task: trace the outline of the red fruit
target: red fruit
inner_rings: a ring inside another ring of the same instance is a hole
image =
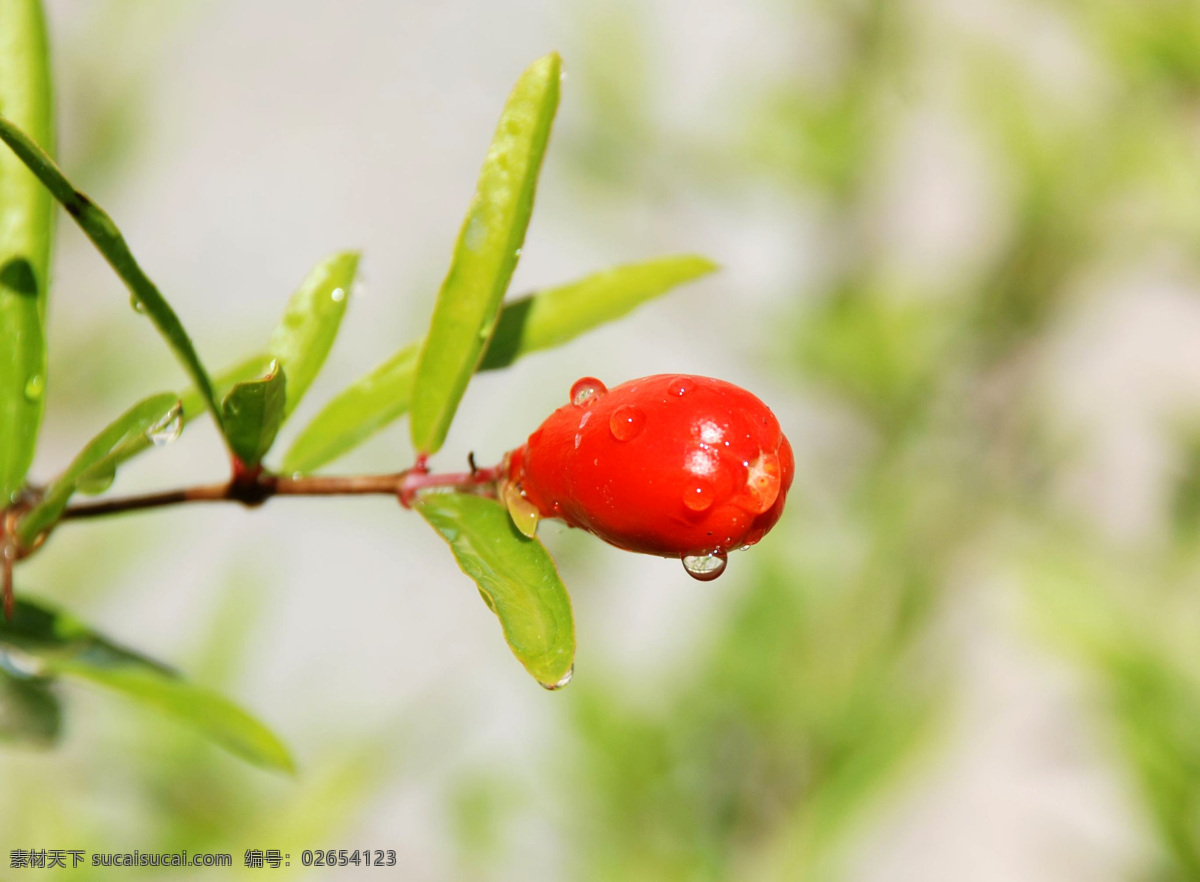
[[[779,519],[794,470],[792,450],[771,410],[750,392],[724,381],[691,375],[656,375],[620,384],[609,391],[595,378],[580,379],[571,389],[571,403],[555,411],[529,438],[526,444],[509,454],[504,497],[519,527],[531,534],[539,517],[557,517],[626,550],[682,558],[693,577],[714,579],[723,569],[726,552],[757,543]]]

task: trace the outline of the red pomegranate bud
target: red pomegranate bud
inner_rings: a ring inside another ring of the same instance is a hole
[[[772,411],[745,389],[720,380],[690,375],[657,375],[626,382],[609,390],[596,378],[582,378],[571,388],[570,403],[556,410],[529,438],[524,446],[509,453],[502,495],[518,527],[532,536],[539,518],[559,518],[618,547],[632,551],[681,558],[689,574],[700,580],[716,578],[724,569],[728,552],[758,543],[779,519],[794,472],[793,452]]]

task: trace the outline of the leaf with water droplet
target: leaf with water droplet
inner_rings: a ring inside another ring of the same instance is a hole
[[[44,380],[44,375],[39,373],[32,376],[28,379],[25,385],[24,392],[26,399],[31,402],[37,402],[42,399],[45,385]]]
[[[268,372],[272,360],[269,355],[259,354],[247,358],[228,367],[213,378],[214,387],[223,397],[238,383],[259,377]],[[180,432],[190,421],[207,411],[203,397],[193,386],[178,393],[161,393],[177,397],[180,419],[178,426]],[[118,466],[139,453],[154,446],[153,439],[157,434],[151,431],[136,438],[130,438],[113,452],[114,464]],[[170,428],[169,416],[163,415],[168,424],[163,428]]]
[[[109,489],[115,481],[116,473],[116,464],[113,457],[107,457],[82,473],[78,478],[76,488],[78,492],[88,495],[97,495],[103,493]]]
[[[234,453],[247,467],[254,468],[259,464],[272,445],[285,416],[287,377],[284,369],[277,361],[273,361],[271,369],[264,377],[236,384],[223,401],[223,412],[228,440]]]
[[[179,406],[179,400],[174,393],[162,393],[143,400],[116,419],[90,441],[72,461],[65,471],[48,486],[38,504],[22,517],[18,524],[17,533],[22,542],[28,544],[40,533],[54,524],[72,495],[79,489],[81,483],[94,485],[102,478],[107,479],[126,456],[124,448],[142,441],[147,430]]]
[[[510,482],[504,482],[502,494],[503,501],[515,526],[524,535],[530,538],[535,537],[540,519],[540,513],[537,507],[523,495],[518,485]]]
[[[359,260],[358,252],[340,252],[322,261],[308,275],[290,299],[284,314],[275,329],[268,346],[269,353],[280,361],[287,372],[287,386],[284,418],[292,413],[321,369],[332,346],[348,304],[346,294],[353,284]]]
[[[15,654],[36,667],[38,678],[65,677],[116,691],[141,704],[171,716],[235,754],[259,766],[280,771],[292,771],[295,767],[286,747],[268,728],[222,696],[188,682],[171,668],[112,642],[70,617],[50,607],[24,598],[17,601],[14,618],[7,622],[0,619],[0,655]]]
[[[0,261],[0,501],[20,492],[33,457],[44,404],[44,396],[26,394],[30,377],[46,377],[45,327],[46,291],[54,220],[53,199],[17,155],[0,148]],[[42,5],[38,0],[12,0],[4,5],[0,38],[0,107],[12,122],[25,129],[34,140],[52,150],[54,138],[51,88]]]
[[[561,62],[557,54],[550,54],[533,63],[520,77],[506,103],[482,169],[447,274],[439,292],[428,332],[418,360],[412,396],[411,438],[418,453],[435,453],[442,445],[465,389],[483,354],[489,336],[480,333],[493,326],[514,271],[530,219],[539,173],[558,103]]]
[[[154,446],[162,447],[177,440],[181,436],[183,425],[183,406],[182,401],[177,401],[175,406],[153,425],[148,428],[145,435]]]
[[[482,496],[453,493],[429,493],[421,495],[413,506],[449,544],[461,569],[473,580],[500,621],[506,639],[514,655],[541,685],[553,688],[564,684],[572,669],[575,650],[574,625],[569,595],[548,552],[538,540],[521,535],[503,504]]]
[[[7,118],[0,116],[0,138],[52,196],[60,202],[125,284],[135,302],[135,309],[141,305],[192,379],[220,428],[221,418],[212,382],[190,338],[174,310],[137,262],[115,223],[93,200],[74,188],[48,153],[33,139]],[[0,58],[12,53],[0,52]],[[0,152],[6,161],[8,152]]]
[[[570,283],[513,300],[504,305],[480,365],[480,370],[492,370],[509,366],[524,355],[563,344],[596,327],[623,316],[641,304],[683,284],[713,271],[717,265],[701,257],[677,256],[618,267]],[[414,344],[404,348],[341,392],[302,430],[285,456],[283,470],[288,473],[309,474],[348,452],[408,411],[419,345]]]

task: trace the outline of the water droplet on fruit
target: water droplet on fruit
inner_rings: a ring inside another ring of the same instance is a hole
[[[146,312],[146,305],[135,295],[130,295],[130,306],[136,313],[143,314]]]
[[[668,390],[670,394],[680,398],[694,389],[694,383],[690,378],[684,377],[677,377],[669,383]]]
[[[585,377],[576,381],[571,388],[569,396],[571,403],[577,406],[582,406],[588,401],[603,395],[607,392],[607,387],[599,380],[593,377]]]
[[[31,402],[36,402],[40,400],[44,392],[45,381],[43,374],[33,374],[28,378],[24,388],[24,395],[27,400]]]
[[[710,509],[715,500],[715,491],[713,485],[706,481],[696,481],[685,490],[683,501],[685,507],[695,512],[702,512]]]
[[[727,555],[723,552],[713,552],[699,555],[686,555],[682,557],[683,566],[690,576],[700,581],[710,581],[719,577],[727,567]]]
[[[638,408],[631,405],[622,405],[615,410],[610,418],[609,428],[614,438],[619,441],[628,441],[637,436],[643,429],[645,422],[645,414]]]
[[[337,287],[331,293],[331,299],[336,303],[344,302],[346,295],[345,288]]]
[[[164,446],[176,440],[181,435],[183,424],[182,402],[177,401],[166,414],[146,430],[146,437],[156,446]]]
[[[779,459],[777,454],[764,451],[756,460],[748,465],[745,493],[748,498],[750,511],[756,514],[766,512],[775,503],[781,488],[782,479]]]
[[[573,665],[562,678],[555,682],[551,683],[539,682],[541,686],[549,691],[559,690],[569,684],[573,676],[574,668]]]

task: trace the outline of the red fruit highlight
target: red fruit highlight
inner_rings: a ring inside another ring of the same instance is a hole
[[[779,519],[795,471],[791,448],[771,410],[750,392],[721,380],[689,375],[654,375],[608,389],[596,378],[582,378],[571,387],[570,403],[554,412],[508,459],[508,475],[503,495],[519,527],[531,533],[538,517],[559,518],[629,551],[682,558],[693,577],[713,579],[723,570],[726,552],[757,543]]]

